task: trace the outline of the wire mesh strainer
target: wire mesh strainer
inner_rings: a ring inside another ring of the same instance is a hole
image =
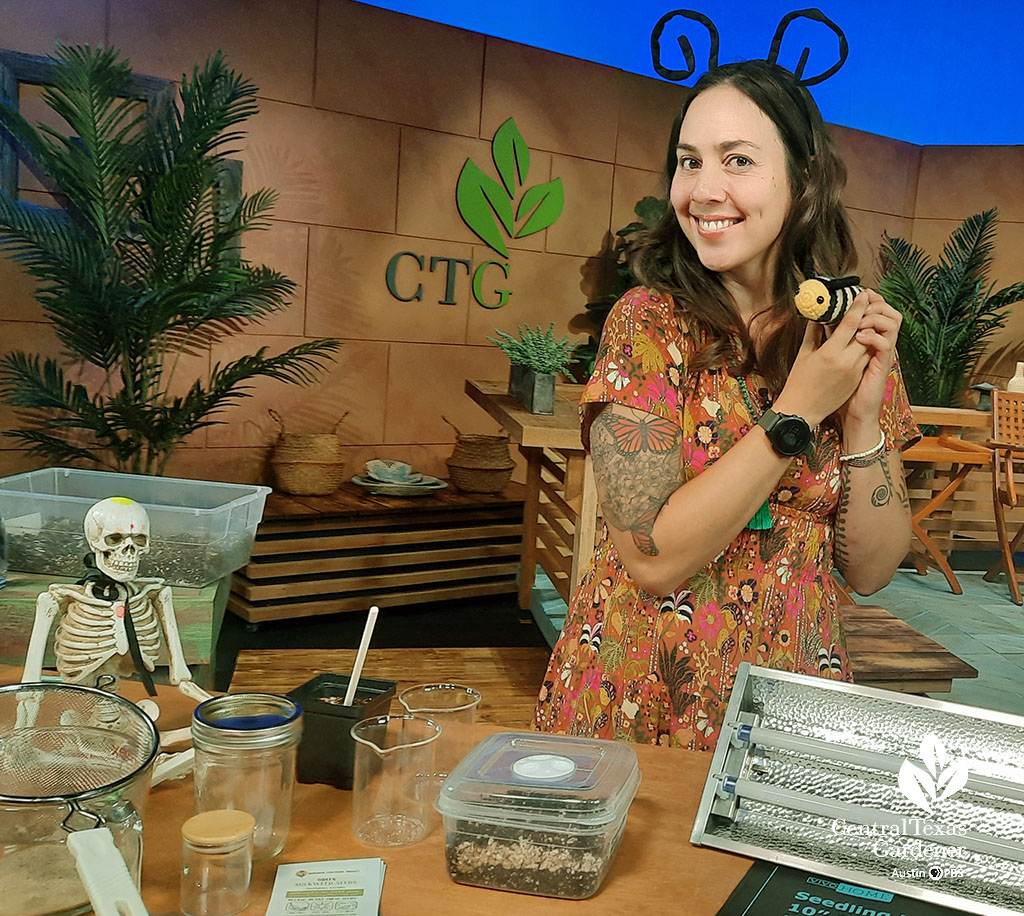
[[[89,905],[65,840],[71,831],[108,826],[133,876],[137,879],[141,857],[141,813],[149,786],[149,774],[159,749],[159,736],[154,724],[138,707],[123,698],[94,688],[56,683],[0,686],[0,880],[5,892],[0,897],[0,916],[80,912]]]
[[[98,689],[64,684],[20,684],[0,688],[0,800],[18,802],[83,800],[94,794],[108,794],[134,778],[154,760],[160,741],[155,725],[140,709],[125,699]]]

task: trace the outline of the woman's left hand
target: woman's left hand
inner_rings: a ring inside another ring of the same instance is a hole
[[[902,320],[901,313],[888,304],[881,295],[871,289],[864,289],[857,297],[867,297],[867,307],[860,323],[854,339],[869,351],[870,358],[857,389],[840,411],[845,426],[862,424],[869,426],[877,424],[891,369],[895,360],[897,338]]]

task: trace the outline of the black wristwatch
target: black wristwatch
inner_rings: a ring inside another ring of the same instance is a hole
[[[806,420],[798,416],[779,413],[767,408],[756,424],[763,428],[774,450],[781,456],[792,457],[801,454],[810,454],[812,436],[810,427]]]

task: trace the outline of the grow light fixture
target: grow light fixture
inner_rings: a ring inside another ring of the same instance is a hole
[[[1024,717],[742,664],[738,673],[692,833],[692,842],[819,873],[986,916],[1024,915]]]

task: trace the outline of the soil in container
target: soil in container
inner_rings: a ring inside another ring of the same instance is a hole
[[[234,569],[245,564],[249,554],[247,534],[221,539],[216,544],[163,542],[155,541],[153,551],[141,558],[139,576],[155,576],[165,579],[168,583],[196,585],[208,581],[207,570]],[[11,569],[31,571],[44,575],[83,576],[86,571],[82,558],[90,551],[79,524],[65,519],[52,522],[46,529],[30,532],[8,531],[9,565]]]
[[[583,899],[598,891],[616,844],[608,844],[606,834],[585,837],[458,820],[454,828],[446,837],[446,860],[449,873],[453,880],[460,883],[531,894],[571,899]]]

